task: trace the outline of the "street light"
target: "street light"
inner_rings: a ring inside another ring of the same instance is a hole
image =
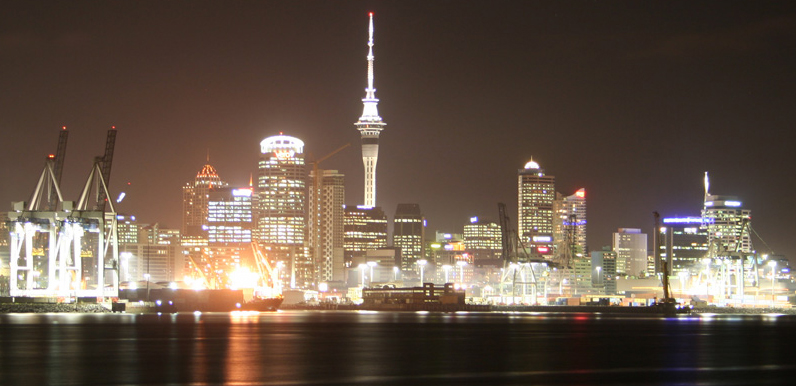
[[[465,265],[466,267],[467,263],[468,262],[461,260],[460,260],[455,263],[459,266],[460,270],[460,284],[463,285],[464,285],[464,273],[463,270]]]
[[[680,271],[678,275],[680,279],[680,284],[681,296],[684,296],[685,294],[685,280],[688,275],[688,272],[684,271]]]
[[[421,286],[423,285],[424,279],[424,269],[427,263],[427,260],[423,260],[425,259],[417,261],[417,263],[420,267],[421,268],[420,277]]]
[[[600,266],[596,267],[597,275],[597,285],[602,285],[602,278],[600,275],[600,273],[602,268],[603,267]]]
[[[370,267],[370,281],[371,287],[373,282],[374,276],[374,267],[378,264],[375,262],[371,261],[366,264]]]
[[[278,293],[281,293],[281,287],[280,269],[284,267],[284,265],[285,265],[283,261],[278,261],[276,265],[275,273],[275,277],[272,279],[275,287]]]
[[[773,305],[775,286],[775,279],[776,279],[775,275],[777,262],[772,260],[767,264],[772,267],[772,277],[771,281],[772,285],[771,284],[772,300],[772,305]]]
[[[360,269],[361,281],[361,286],[364,287],[365,281],[365,268],[367,268],[367,265],[365,264],[359,264],[358,267],[359,271]]]

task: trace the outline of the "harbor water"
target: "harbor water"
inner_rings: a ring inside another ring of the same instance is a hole
[[[793,349],[796,338],[796,317],[781,315],[697,315],[672,317],[607,315],[595,313],[557,314],[494,312],[470,313],[328,311],[283,311],[262,313],[108,314],[0,314],[0,385],[153,385],[157,384],[182,385],[463,385],[678,384],[693,385],[790,384],[796,374]]]

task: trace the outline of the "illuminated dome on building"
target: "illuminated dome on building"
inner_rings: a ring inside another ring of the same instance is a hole
[[[540,169],[540,168],[539,164],[531,159],[530,161],[525,164],[524,169]]]
[[[200,184],[214,184],[219,185],[221,182],[216,170],[212,165],[206,164],[197,174],[195,181],[197,185]]]
[[[297,138],[289,136],[283,135],[280,132],[280,135],[272,136],[264,139],[261,143],[261,153],[263,154],[270,153],[281,150],[286,150],[298,153],[303,153],[304,142]]]

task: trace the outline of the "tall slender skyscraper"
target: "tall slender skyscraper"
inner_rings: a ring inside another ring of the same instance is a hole
[[[307,243],[316,271],[317,283],[334,281],[341,282],[345,280],[344,246],[344,208],[345,196],[344,175],[335,170],[325,170],[317,169],[310,172],[310,178],[316,181],[312,189],[309,189],[308,222],[308,234]]]
[[[183,188],[183,212],[182,235],[182,244],[185,246],[206,246],[208,242],[208,235],[207,231],[208,221],[208,199],[210,190],[214,188],[226,187],[227,183],[221,180],[213,166],[206,164],[197,174],[195,180],[186,184]]]
[[[409,271],[416,267],[416,262],[423,259],[425,239],[425,220],[420,209],[419,204],[398,204],[395,214],[393,224],[393,246],[401,249],[401,263],[400,268],[404,271]]]
[[[375,97],[374,78],[373,34],[374,30],[373,23],[373,12],[368,14],[370,18],[369,29],[369,39],[368,43],[369,51],[367,57],[368,66],[366,96],[362,99],[364,106],[362,115],[355,125],[361,134],[365,181],[364,188],[364,207],[376,207],[376,168],[378,157],[379,136],[385,125],[378,113],[377,106],[379,100]]]
[[[524,168],[518,171],[518,185],[519,211],[518,215],[519,225],[519,235],[526,247],[530,248],[531,256],[548,255],[552,254],[553,240],[553,204],[555,196],[554,176],[546,175],[537,162],[530,160]]]
[[[314,274],[312,262],[305,253],[307,186],[307,173],[304,156],[304,142],[297,138],[280,134],[263,139],[261,148],[256,189],[257,201],[255,216],[256,231],[253,236],[265,250],[270,259],[283,262],[285,266],[280,275],[290,274],[290,288],[313,286]]]

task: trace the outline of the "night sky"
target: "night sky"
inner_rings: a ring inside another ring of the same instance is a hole
[[[320,165],[346,174],[346,203],[360,205],[363,195],[363,169],[356,121],[361,114],[366,80],[367,11],[375,12],[375,79],[380,114],[388,125],[381,135],[377,180],[377,203],[392,217],[397,203],[419,203],[432,231],[460,232],[470,216],[497,219],[497,202],[505,202],[516,225],[517,172],[531,157],[556,179],[557,191],[568,195],[585,186],[588,200],[588,244],[592,250],[610,244],[611,233],[621,226],[651,231],[655,209],[665,217],[698,215],[703,197],[702,173],[710,171],[712,194],[737,195],[752,212],[753,227],[775,253],[791,256],[796,248],[792,132],[796,118],[796,2],[668,1],[419,1],[366,2],[296,1],[87,1],[53,2],[1,1],[0,7],[0,204],[9,210],[11,201],[29,200],[47,154],[55,152],[60,126],[71,130],[62,185],[68,200],[77,200],[94,157],[104,152],[105,133],[113,124],[119,129],[111,181],[112,194],[128,193],[117,210],[137,215],[140,222],[181,227],[181,187],[195,177],[209,155],[221,178],[236,186],[246,185],[255,169],[261,140],[281,132],[305,140],[308,158],[321,157],[349,142],[353,145]],[[755,237],[757,250],[772,252]]]

